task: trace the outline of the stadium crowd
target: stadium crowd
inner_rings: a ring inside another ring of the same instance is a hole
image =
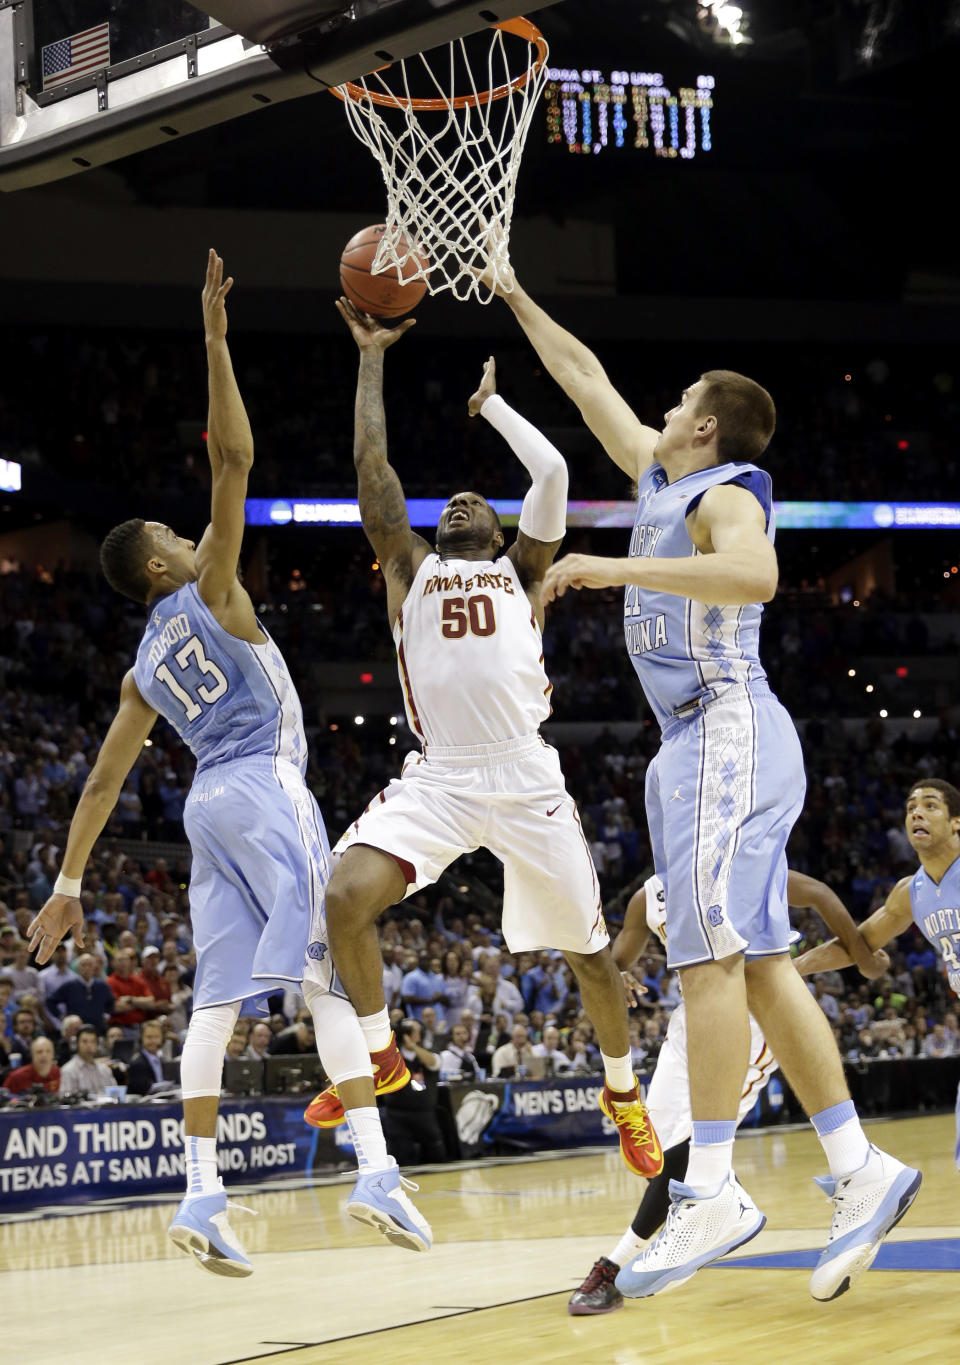
[[[206,488],[207,472],[199,440],[206,413],[206,382],[196,334],[127,330],[122,333],[62,328],[16,337],[0,402],[0,454],[63,481],[173,495],[184,508]],[[817,462],[816,497],[828,499],[915,499],[918,487],[955,484],[959,467],[952,437],[958,405],[957,381],[939,349],[889,344],[881,354],[867,347],[723,347],[724,356],[704,355],[705,366],[718,362],[754,376],[772,391],[779,410],[778,432],[766,461],[780,498],[810,497],[810,462]],[[349,479],[355,358],[347,336],[297,337],[250,335],[238,328],[230,343],[258,448],[251,488],[253,495],[342,494]],[[458,450],[457,466],[473,471],[473,484],[489,495],[517,496],[523,477],[496,437],[466,417],[466,399],[476,386],[487,352],[478,340],[418,338],[416,333],[391,355],[387,376],[387,408],[391,440],[409,495],[436,497],[449,481],[451,438]],[[498,370],[507,393],[531,419],[549,430],[565,430],[574,497],[624,497],[623,480],[594,444],[578,441],[579,420],[519,336],[497,343]],[[600,349],[601,359],[644,421],[658,425],[690,377],[690,345],[651,347],[644,341]],[[55,405],[44,400],[51,391],[62,397]]]

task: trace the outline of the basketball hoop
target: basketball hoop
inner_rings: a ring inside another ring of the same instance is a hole
[[[483,57],[462,37],[435,51],[399,61],[352,82],[330,89],[344,104],[349,126],[379,162],[387,193],[386,229],[372,265],[372,273],[404,269],[404,279],[423,278],[431,295],[450,290],[459,301],[474,297],[486,304],[498,286],[509,293],[514,285],[508,250],[517,174],[533,112],[546,80],[547,41],[533,23],[522,17],[491,25]],[[414,275],[409,270],[411,241],[425,262]],[[482,62],[483,81],[473,72]]]

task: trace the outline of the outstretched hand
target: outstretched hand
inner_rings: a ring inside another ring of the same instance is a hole
[[[79,949],[84,948],[83,931],[83,913],[79,898],[55,893],[48,900],[31,922],[27,930],[30,952],[37,950],[37,961],[41,966],[49,961],[55,949],[71,929],[74,942]]]
[[[496,368],[494,356],[490,356],[485,364],[480,384],[468,401],[468,412],[471,417],[479,414],[486,399],[496,393]]]
[[[206,277],[202,294],[202,303],[206,340],[223,340],[227,333],[227,319],[225,300],[234,283],[233,276],[223,280],[223,260],[217,254],[215,250],[211,248],[208,253],[208,259]]]
[[[415,318],[407,318],[398,327],[390,328],[383,326],[379,319],[367,313],[362,312],[343,295],[335,303],[336,308],[348,326],[361,352],[371,348],[384,350],[393,344],[417,323]]]
[[[630,971],[620,971],[621,979],[628,1008],[642,1004],[642,997],[649,993],[647,989]]]

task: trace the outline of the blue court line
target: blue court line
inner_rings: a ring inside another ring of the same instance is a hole
[[[872,1269],[903,1271],[960,1271],[960,1239],[944,1238],[889,1243],[882,1245]],[[819,1258],[820,1250],[811,1250],[758,1255],[720,1260],[710,1268],[718,1269],[814,1268]]]

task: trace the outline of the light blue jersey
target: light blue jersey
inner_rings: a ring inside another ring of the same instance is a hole
[[[921,867],[911,880],[909,891],[914,921],[934,949],[945,969],[951,990],[960,996],[960,856],[946,870],[938,886]]]
[[[201,598],[196,583],[188,583],[177,591],[153,602],[134,668],[135,684],[146,702],[171,724],[196,757],[198,773],[218,764],[259,754],[284,760],[305,772],[307,753],[300,702],[281,653],[269,635],[263,644],[253,644],[227,633]]]
[[[763,683],[766,676],[759,659],[759,629],[763,606],[759,603],[740,606],[709,605],[679,596],[629,585],[625,592],[624,621],[627,650],[648,701],[662,726],[686,705],[728,684]],[[670,483],[662,466],[654,462],[639,477],[637,512],[629,549],[630,557],[682,558],[699,554],[686,528],[686,518],[711,486],[733,483],[745,487],[756,496],[766,515],[768,537],[773,542],[775,529],[770,475],[750,463],[729,463],[697,471]]]
[[[269,636],[262,645],[242,641],[225,630],[201,598],[194,582],[153,602],[134,666],[135,683],[143,698],[169,722],[197,757],[197,771],[184,811],[184,827],[192,849],[190,904],[197,959],[193,1009],[241,1001],[262,1009],[265,996],[308,978],[318,987],[338,992],[327,943],[323,896],[330,869],[329,845],[319,810],[304,781],[307,753],[301,706],[283,657]]]

